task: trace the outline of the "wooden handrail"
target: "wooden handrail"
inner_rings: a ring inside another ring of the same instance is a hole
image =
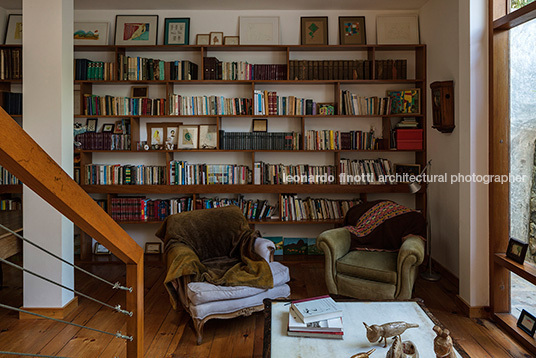
[[[127,265],[127,273],[126,284],[133,288],[133,293],[127,293],[126,309],[134,313],[127,323],[127,335],[133,336],[134,340],[127,343],[127,357],[143,357],[143,326],[144,322],[143,313],[143,250],[54,160],[53,160],[1,107],[0,110],[0,164],[13,174],[27,186],[81,229],[107,248]]]

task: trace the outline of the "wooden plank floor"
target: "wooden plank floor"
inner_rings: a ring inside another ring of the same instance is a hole
[[[212,320],[205,324],[203,345],[197,345],[192,325],[187,314],[172,310],[163,283],[164,269],[161,265],[148,263],[145,275],[145,356],[153,358],[166,357],[226,357],[262,357],[263,317],[261,313],[230,320]],[[19,320],[15,312],[0,309],[0,351],[10,351],[81,358],[110,357],[126,357],[125,344],[122,340],[87,330],[43,320]],[[489,320],[471,319],[461,316],[454,302],[455,286],[444,278],[439,283],[418,280],[416,287],[416,296],[422,298],[435,316],[451,330],[453,336],[472,357],[534,357]],[[319,295],[327,293],[323,278],[323,262],[288,262],[292,279],[290,283],[293,299]],[[81,297],[79,306],[66,320],[115,333],[119,330],[125,332],[126,326],[124,317]],[[112,290],[95,279],[76,273],[76,288],[112,305],[120,304],[124,307],[125,293]],[[22,273],[4,266],[5,286],[0,292],[0,302],[17,307],[22,306]],[[101,265],[85,267],[113,282],[125,280],[125,269],[123,265]],[[10,355],[0,355],[0,357],[14,357]]]

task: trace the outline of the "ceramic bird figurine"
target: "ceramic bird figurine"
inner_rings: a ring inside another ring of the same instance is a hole
[[[400,321],[398,322],[393,322],[387,323],[380,325],[374,325],[368,326],[364,321],[363,324],[365,325],[367,332],[367,339],[372,343],[376,342],[379,338],[379,344],[384,338],[384,347],[387,347],[387,338],[396,336],[400,337],[400,336],[406,329],[419,327],[419,324],[412,324]]]
[[[366,358],[370,357],[370,356],[376,349],[374,348],[369,351],[365,353],[359,353],[352,356],[349,358]]]
[[[393,341],[392,345],[389,349],[386,355],[386,358],[402,358],[403,353],[402,344],[399,336],[396,336]]]
[[[436,325],[433,329],[437,335],[434,341],[434,351],[436,355],[436,358],[457,358],[454,351],[452,338],[450,336],[450,332],[448,329],[444,329],[444,330],[440,327]]]

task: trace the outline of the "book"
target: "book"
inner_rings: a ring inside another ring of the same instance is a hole
[[[309,323],[324,320],[335,318],[343,316],[343,311],[329,295],[316,297],[294,301],[291,303],[291,307],[296,313],[299,318],[305,323]]]
[[[287,335],[289,336],[304,337],[314,338],[333,339],[343,339],[343,332],[315,332],[317,333],[311,332],[291,331],[287,331]]]
[[[343,324],[342,317],[333,318],[333,319],[317,321],[309,323],[303,323],[297,315],[292,306],[289,310],[289,322],[287,327],[288,331],[308,332],[319,333],[324,333],[343,332]]]

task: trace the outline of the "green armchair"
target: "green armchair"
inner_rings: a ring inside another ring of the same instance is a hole
[[[418,267],[424,261],[425,243],[420,237],[411,235],[406,238],[398,252],[356,251],[350,251],[351,238],[349,230],[342,228],[337,228],[321,233],[317,240],[317,247],[325,253],[325,278],[328,289],[331,294],[343,295],[366,300],[385,300],[390,299],[403,300],[411,298],[414,284],[418,273]]]

